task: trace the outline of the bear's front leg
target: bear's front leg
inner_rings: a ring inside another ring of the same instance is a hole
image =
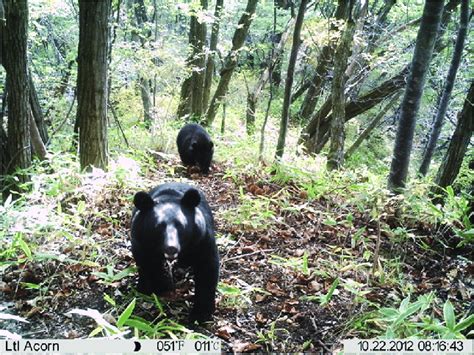
[[[173,288],[172,283],[167,272],[166,272],[164,267],[163,262],[155,262],[151,263],[147,263],[138,266],[139,278],[138,288],[137,288],[139,292],[149,295],[153,293],[159,295],[165,292],[169,291]]]
[[[194,265],[195,282],[195,293],[193,309],[190,314],[190,320],[193,321],[203,322],[211,319],[215,309],[215,299],[219,273],[219,262],[216,251],[216,255],[210,256],[210,259],[202,260]]]

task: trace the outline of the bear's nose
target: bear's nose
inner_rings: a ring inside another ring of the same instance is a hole
[[[164,250],[165,258],[169,260],[173,260],[177,258],[178,254],[178,250],[176,247],[172,246],[166,246]]]

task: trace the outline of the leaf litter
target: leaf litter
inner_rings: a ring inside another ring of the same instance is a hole
[[[393,259],[399,264],[399,276],[385,275],[385,283],[373,276],[372,254],[376,243],[376,226],[369,214],[344,202],[340,191],[310,201],[306,191],[291,183],[281,185],[271,182],[271,176],[262,172],[260,176],[242,175],[235,179],[225,175],[233,166],[216,164],[210,176],[203,176],[192,170],[175,169],[177,162],[174,158],[160,156],[157,160],[158,167],[147,175],[145,189],[164,182],[178,179],[196,185],[204,191],[215,216],[217,238],[221,259],[220,288],[213,322],[192,328],[204,335],[220,337],[225,351],[244,352],[277,351],[296,352],[340,349],[342,339],[366,335],[350,323],[370,311],[395,303],[404,298],[404,291],[395,280],[397,276],[412,286],[414,294],[426,294],[434,290],[439,298],[451,299],[459,311],[466,311],[473,296],[473,259],[440,248],[424,249],[412,241],[394,242],[390,232],[382,232],[379,275]],[[69,338],[86,337],[95,326],[91,319],[71,315],[87,309],[114,318],[107,312],[111,308],[102,295],[107,294],[118,304],[127,304],[134,293],[137,278],[130,248],[129,231],[134,190],[102,183],[90,193],[85,186],[62,197],[61,207],[63,211],[75,211],[82,204],[81,221],[69,221],[77,226],[75,237],[42,235],[39,250],[34,258],[24,258],[25,262],[10,267],[0,280],[0,304],[11,314],[29,322],[3,323],[2,327],[25,338]],[[187,277],[176,284],[177,290],[161,299],[168,317],[185,324],[193,289],[193,282]],[[137,301],[136,314],[152,321],[158,312],[148,303]],[[388,228],[397,226],[396,209],[386,205],[387,212],[381,217],[381,223]],[[417,231],[421,237],[434,227],[424,225]],[[242,203],[250,203],[248,210],[242,211]],[[179,271],[177,280],[188,271]],[[30,233],[33,239],[40,233]],[[46,201],[37,200],[39,206]],[[236,218],[241,212],[244,218]]]

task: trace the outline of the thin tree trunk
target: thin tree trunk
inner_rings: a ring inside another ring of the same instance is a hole
[[[356,26],[350,15],[349,19],[346,23],[345,29],[341,35],[340,42],[336,50],[334,58],[334,76],[332,84],[332,103],[333,117],[330,130],[331,140],[330,148],[328,153],[327,162],[327,170],[332,170],[341,169],[343,162],[344,154],[345,132],[344,128],[345,120],[345,72],[347,68],[348,59],[351,51],[352,41]]]
[[[29,72],[29,102],[35,122],[35,124],[42,140],[43,144],[47,143],[49,139],[47,129],[37,93],[33,80],[32,76],[31,71],[27,71]]]
[[[133,22],[136,28],[132,32],[132,40],[137,43],[141,44],[143,50],[145,47],[146,38],[151,37],[151,32],[148,28],[146,31],[144,29],[148,20],[145,4],[143,0],[132,0],[128,3],[133,7]],[[150,96],[150,86],[149,79],[143,73],[139,73],[138,84],[142,101],[144,122],[146,127],[151,128],[153,121],[151,113],[151,108],[152,106]]]
[[[280,125],[279,136],[276,149],[275,158],[277,161],[281,160],[284,153],[285,144],[287,132],[290,111],[291,97],[291,91],[293,83],[295,66],[301,41],[300,35],[304,19],[304,13],[306,9],[306,6],[309,0],[301,0],[295,24],[295,28],[293,34],[293,41],[287,72],[287,76],[285,86],[285,90],[283,103],[282,114]]]
[[[27,61],[28,6],[26,0],[7,0],[4,2],[5,8],[5,27],[3,31],[3,48],[5,55],[3,59],[3,64],[7,72],[8,102],[8,147],[10,160],[6,164],[6,174],[16,174],[18,169],[25,169],[31,166],[31,145],[29,115],[29,93]],[[14,190],[19,190],[19,185],[29,180],[29,175],[20,173],[16,175],[18,179],[15,186],[8,187]]]
[[[388,182],[389,188],[395,192],[399,192],[404,186],[407,178],[417,113],[418,112],[426,75],[432,55],[443,9],[443,1],[426,1],[423,12],[421,24],[418,34],[407,84],[404,97],[401,106],[400,116]]]
[[[46,156],[47,152],[43,141],[38,128],[36,124],[33,112],[30,109],[29,114],[29,119],[31,138],[32,152],[38,159],[42,161],[46,159]]]
[[[452,59],[442,94],[436,115],[434,119],[432,128],[428,143],[424,153],[421,165],[418,172],[423,176],[427,174],[431,161],[444,121],[455,80],[458,68],[460,64],[465,41],[467,33],[467,28],[469,20],[469,0],[462,0],[461,7],[460,24]]]
[[[334,41],[329,38],[329,44],[324,45],[318,57],[315,73],[310,81],[310,84],[302,104],[298,113],[299,120],[303,121],[307,121],[310,116],[313,112],[317,104],[318,99],[321,94],[323,84],[326,78],[326,74],[330,66],[336,45],[335,41]],[[335,20],[343,20],[348,18],[350,1],[343,0],[339,0],[335,15]],[[333,32],[337,30],[336,25],[331,25],[330,30],[329,37],[331,37]]]
[[[289,30],[294,22],[291,18],[282,34],[279,43],[275,49],[273,41],[272,43],[272,47],[268,57],[269,59],[266,68],[261,73],[252,91],[248,93],[247,99],[246,122],[247,131],[248,135],[252,135],[255,129],[256,109],[258,102],[258,100],[262,90],[271,77],[271,73],[277,64],[281,57],[289,34]]]
[[[205,47],[207,32],[206,23],[197,21],[196,24],[196,34],[194,46],[194,53],[192,66],[193,68],[192,72],[193,80],[192,79],[193,87],[193,92],[191,106],[193,121],[200,122],[203,112],[203,100],[206,71],[206,62]],[[206,11],[208,7],[208,0],[200,0],[201,7],[201,11]]]
[[[264,120],[262,125],[260,135],[259,156],[259,161],[263,161],[266,125],[268,121],[270,108],[271,108],[271,104],[273,99],[273,87],[275,83],[273,79],[273,74],[274,66],[280,65],[278,61],[277,62],[271,63],[268,68],[268,75],[270,79],[269,86],[269,97],[266,108]],[[274,2],[273,11],[273,36],[276,32],[277,14],[277,8]],[[274,57],[275,44],[272,40],[271,57]]]
[[[227,93],[229,84],[237,63],[239,50],[243,45],[254,16],[258,2],[258,0],[248,0],[246,8],[240,19],[232,40],[232,48],[226,58],[220,73],[221,75],[218,86],[211,100],[207,113],[205,125],[210,126],[213,122],[217,113],[219,106]]]
[[[352,154],[357,150],[363,141],[369,137],[372,132],[377,126],[382,119],[384,118],[387,113],[398,101],[401,95],[399,91],[398,93],[394,95],[387,105],[383,106],[385,107],[379,111],[375,117],[358,137],[355,141],[346,152],[343,159],[349,159]]]
[[[458,115],[457,124],[446,153],[437,174],[435,181],[439,187],[444,188],[453,184],[458,174],[464,157],[468,148],[474,129],[474,112],[473,108],[474,104],[474,81],[471,81],[470,88],[465,100],[462,111]]]
[[[77,120],[79,124],[79,148],[81,169],[88,169],[92,166],[103,169],[107,169],[108,159],[107,116],[107,72],[108,32],[108,21],[111,8],[111,0],[105,0],[94,2],[79,0],[80,31],[79,38],[77,92],[78,101],[77,110]]]
[[[214,58],[216,54],[218,40],[220,27],[221,15],[223,8],[223,0],[217,0],[215,5],[214,20],[212,27],[211,35],[210,40],[209,50],[206,67],[205,74],[204,86],[202,98],[203,104],[203,109],[204,113],[207,110],[209,102],[215,66],[215,60]]]
[[[188,75],[183,82],[180,93],[180,99],[177,111],[177,117],[184,117],[189,116],[192,110],[192,104],[193,84],[192,65],[195,52],[194,46],[195,46],[197,26],[197,19],[195,13],[191,13],[190,22],[190,27],[188,39],[189,44],[190,48],[189,54],[186,60],[186,66],[190,71]]]
[[[397,91],[405,87],[406,82],[406,78],[409,72],[409,66],[408,63],[400,73],[385,81],[376,88],[356,99],[350,102],[346,106],[346,118],[349,119],[363,113],[378,104],[387,97],[391,96]],[[329,137],[328,133],[332,116],[329,116],[332,98],[330,94],[317,113],[314,114],[300,136],[299,143],[304,143],[306,148],[309,152],[319,153],[327,142]],[[442,23],[438,32],[434,50],[434,54],[440,53],[446,46],[445,41],[442,41],[445,29],[450,20],[452,13],[459,4],[460,0],[450,0],[444,8],[442,18]],[[358,76],[362,76],[361,82],[367,77],[368,71],[364,71],[361,75],[359,72]],[[359,85],[357,85],[351,91],[356,90]],[[369,48],[376,48],[376,46],[370,46],[369,42]]]

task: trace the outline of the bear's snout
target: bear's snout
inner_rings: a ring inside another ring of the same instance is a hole
[[[176,247],[172,246],[168,246],[164,248],[164,252],[165,258],[169,261],[171,261],[177,259],[178,255],[178,250]]]
[[[180,247],[178,235],[177,231],[175,227],[171,225],[168,225],[166,229],[166,233],[164,243],[164,254],[166,259],[170,261],[177,259],[178,255],[180,251]]]

